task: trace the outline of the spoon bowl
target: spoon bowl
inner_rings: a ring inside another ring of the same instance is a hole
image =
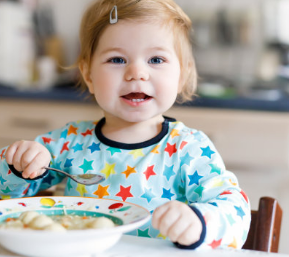
[[[68,173],[61,170],[49,167],[43,167],[44,169],[53,171],[61,173],[67,176],[78,183],[86,185],[92,185],[97,184],[105,180],[104,176],[97,174],[84,174],[72,175]]]

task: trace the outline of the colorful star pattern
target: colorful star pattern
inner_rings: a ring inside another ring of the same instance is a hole
[[[244,191],[242,189],[241,192],[240,192],[244,198],[247,203],[249,202],[248,198]]]
[[[69,125],[71,126],[69,127],[67,135],[69,136],[69,135],[73,134],[77,135],[77,127],[74,127],[73,125]]]
[[[90,170],[93,170],[92,163],[95,161],[88,161],[85,159],[84,158],[83,164],[80,166],[79,166],[83,171],[83,173],[85,173]]]
[[[220,240],[213,240],[211,244],[208,245],[212,247],[212,249],[214,249],[220,246],[221,244],[222,239],[218,239]]]
[[[181,150],[186,146],[188,142],[184,141],[183,140],[180,146],[180,150]]]
[[[61,154],[65,151],[69,151],[68,144],[71,142],[65,142],[63,145],[63,146],[60,152]]]
[[[237,215],[241,217],[243,220],[243,218],[245,215],[245,213],[241,207],[234,206],[237,212]]]
[[[68,180],[67,185],[67,187],[69,191],[73,189],[72,180]]]
[[[100,144],[101,143],[97,144],[94,142],[93,141],[92,145],[91,145],[87,148],[91,150],[91,153],[94,153],[96,151],[100,151]]]
[[[166,239],[166,236],[165,236],[160,233],[157,235],[157,239],[158,238]]]
[[[65,167],[71,167],[72,165],[72,161],[75,159],[72,158],[70,159],[66,159],[64,166]]]
[[[68,130],[66,129],[62,131],[60,137],[61,138],[66,139],[67,138]]]
[[[87,136],[92,135],[92,133],[93,129],[87,129],[86,132],[80,134],[85,137]]]
[[[146,189],[145,187],[145,192],[142,196],[141,194],[141,197],[147,199],[147,200],[149,203],[152,199],[156,197],[152,192],[152,189]]]
[[[89,193],[88,192],[86,189],[85,185],[81,184],[77,184],[77,186],[76,191],[79,192],[80,196],[84,196],[85,193]]]
[[[50,144],[52,140],[51,138],[46,137],[42,137],[44,145],[45,144]]]
[[[220,179],[214,179],[213,182],[212,187],[215,187],[213,188],[218,187],[222,187],[224,183],[224,181]]]
[[[204,218],[207,226],[213,226],[213,230],[208,228],[207,233],[212,233],[205,237],[205,242],[199,247],[216,248],[226,246],[230,248],[239,248],[246,239],[250,222],[249,200],[245,193],[239,188],[238,183],[234,175],[226,171],[223,162],[211,141],[202,132],[186,127],[183,123],[168,121],[168,131],[163,137],[154,142],[142,143],[144,148],[130,149],[119,147],[119,143],[108,145],[100,141],[95,126],[101,123],[88,121],[72,122],[60,129],[37,137],[36,141],[45,146],[50,151],[52,158],[50,167],[62,169],[72,174],[78,174],[93,173],[105,175],[105,180],[99,184],[90,186],[81,185],[70,179],[66,179],[65,195],[93,197],[126,201],[141,205],[152,213],[157,207],[170,201],[177,200],[193,206],[199,210]],[[6,199],[25,196],[32,196],[40,190],[48,188],[61,182],[66,176],[50,171],[44,178],[31,181],[26,181],[15,176],[8,167],[4,156],[6,149],[0,149],[0,195],[2,199]],[[130,232],[130,234],[148,237],[166,238],[148,222],[138,229]]]
[[[138,150],[134,150],[128,153],[132,155],[134,159],[136,159],[140,157],[143,157],[144,155],[143,150],[141,149],[136,149]]]
[[[236,238],[234,238],[231,244],[230,244],[227,246],[235,249],[239,248],[237,246],[237,243]]]
[[[127,178],[133,173],[137,173],[135,169],[135,167],[133,167],[127,166],[127,169],[121,173],[125,174],[126,178]]]
[[[172,145],[168,143],[167,144],[167,145],[165,149],[166,153],[167,151],[170,157],[175,153],[177,152],[176,145],[177,144]]]
[[[171,189],[168,189],[168,190],[164,188],[163,187],[163,191],[162,198],[166,198],[170,200],[171,200],[172,196],[175,196],[173,195],[175,194],[171,193]]]
[[[170,134],[172,138],[177,137],[175,136],[180,136],[178,132],[180,131],[177,131],[179,130],[173,129]]]
[[[8,186],[4,189],[2,189],[2,192],[6,194],[10,193],[11,191],[9,187]]]
[[[5,180],[0,174],[0,182],[3,186],[6,181],[7,183],[7,180]]]
[[[112,156],[116,153],[121,153],[121,150],[117,148],[111,147],[110,147],[106,150],[110,151],[110,152]]]
[[[196,170],[193,175],[190,175],[188,176],[190,180],[189,185],[189,186],[191,185],[195,185],[193,184],[199,185],[199,181],[202,177],[203,179],[203,176],[199,176],[198,172]]]
[[[213,164],[209,164],[209,165],[211,168],[211,173],[215,173],[214,172],[220,175],[221,173],[221,167],[220,169],[217,165]]]
[[[226,216],[231,226],[236,222],[232,216],[232,214],[227,214]]]
[[[185,155],[181,157],[180,156],[181,164],[182,166],[186,164],[186,165],[190,166],[190,164],[193,159],[194,158],[190,156],[189,153],[185,153],[187,154]]]
[[[209,146],[205,147],[207,148],[203,148],[201,147],[202,152],[202,156],[206,156],[211,159],[211,157],[215,152],[211,150]]]
[[[195,192],[200,196],[198,197],[202,197],[203,191],[205,188],[204,187],[200,185],[200,186],[196,188]]]
[[[109,196],[109,193],[107,191],[109,187],[109,185],[108,185],[104,187],[102,185],[98,185],[98,189],[92,194],[99,196],[97,197],[102,198],[105,196]]]
[[[170,178],[176,174],[173,169],[174,169],[174,165],[171,166],[169,167],[170,166],[165,166],[165,170],[164,170],[163,174],[169,182]]]
[[[151,166],[150,165],[144,173],[146,177],[146,181],[147,180],[151,177],[150,176],[156,175],[156,174],[153,169],[154,169],[154,165]]]
[[[115,169],[114,171],[115,164],[111,164],[105,163],[105,168],[100,171],[101,173],[105,175],[106,179],[107,178],[111,175],[116,174]]]
[[[149,231],[149,229],[147,229],[143,231],[139,229],[138,232],[138,236],[142,237],[146,237],[150,238]]]
[[[120,190],[116,195],[116,196],[120,196],[121,197],[123,201],[127,201],[125,200],[129,197],[133,197],[133,196],[130,191],[131,190],[131,186],[124,188],[126,187],[120,186]]]
[[[3,149],[0,155],[1,160],[5,159],[4,158],[4,154],[6,150],[7,149]]]
[[[74,152],[81,151],[83,150],[83,144],[81,144],[77,143],[77,144],[70,148],[74,150]]]
[[[160,145],[157,145],[151,152],[151,153],[158,154],[159,154],[159,149]]]

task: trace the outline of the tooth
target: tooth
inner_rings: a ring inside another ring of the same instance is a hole
[[[141,102],[145,100],[143,99],[133,99],[130,101],[135,102]]]

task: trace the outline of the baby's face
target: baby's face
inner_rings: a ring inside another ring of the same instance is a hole
[[[118,23],[108,26],[103,33],[92,59],[91,70],[83,73],[90,92],[94,94],[98,103],[105,113],[106,117],[116,117],[122,121],[133,122],[140,122],[149,120],[156,117],[159,117],[172,106],[180,89],[180,65],[178,57],[175,50],[173,34],[167,26],[163,26],[153,23],[145,23],[125,21],[119,21]]]

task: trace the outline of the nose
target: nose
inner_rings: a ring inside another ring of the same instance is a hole
[[[125,80],[129,81],[136,80],[141,80],[145,81],[149,79],[149,73],[147,69],[144,64],[140,63],[131,63],[127,66],[125,74]]]

